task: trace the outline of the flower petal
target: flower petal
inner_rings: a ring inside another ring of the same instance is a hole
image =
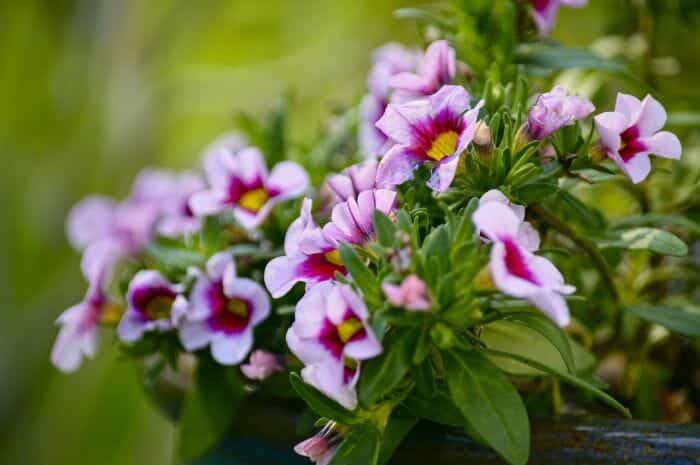
[[[379,164],[377,172],[377,184],[380,186],[391,186],[398,185],[413,178],[413,171],[423,163],[424,159],[405,147],[400,145],[395,145],[384,155]]]
[[[236,156],[237,170],[241,179],[245,185],[253,185],[259,181],[263,181],[267,180],[268,176],[267,168],[265,164],[261,151],[255,147],[248,147],[241,150]]]
[[[417,139],[414,126],[430,113],[430,102],[426,99],[421,99],[398,105],[396,104],[389,104],[381,118],[377,121],[376,126],[391,139],[400,144],[408,146],[412,145]]]
[[[269,191],[277,191],[278,193],[276,197],[281,200],[297,197],[304,193],[309,188],[309,177],[307,173],[299,164],[293,162],[286,161],[276,164],[267,180],[266,187]]]
[[[179,338],[186,351],[191,352],[198,350],[208,345],[212,337],[212,333],[206,321],[192,321],[188,320],[180,324],[179,331]]]
[[[281,256],[273,259],[267,264],[264,273],[264,283],[273,298],[279,298],[288,293],[297,282],[301,282],[304,278],[297,270],[301,267],[307,258],[303,256]]]
[[[250,351],[253,344],[253,331],[249,329],[237,334],[227,334],[219,333],[215,334],[210,344],[212,357],[218,362],[223,365],[236,365],[242,362]]]
[[[603,146],[609,151],[617,153],[621,146],[621,135],[627,128],[629,124],[629,120],[624,114],[617,112],[606,112],[595,116],[594,120],[598,131],[600,135]]]
[[[618,93],[616,98],[615,113],[620,113],[625,116],[627,122],[627,126],[630,126],[638,121],[639,116],[642,108],[642,103],[639,99],[632,95],[622,93]]]
[[[437,166],[433,170],[431,176],[427,183],[430,188],[437,192],[445,192],[451,184],[454,178],[460,159],[460,155],[457,153],[440,161]]]
[[[99,196],[91,196],[82,200],[71,209],[66,223],[67,235],[72,247],[77,250],[84,250],[88,245],[109,235],[113,225],[112,221],[115,209],[115,202],[110,198]]]
[[[647,95],[642,102],[637,123],[641,137],[649,137],[662,129],[666,122],[667,118],[666,109],[655,99],[651,95]]]
[[[504,237],[514,238],[517,234],[521,223],[515,213],[509,207],[498,202],[488,202],[479,206],[472,216],[472,220],[479,231],[491,240],[497,241]]]
[[[528,296],[528,300],[530,302],[553,320],[559,327],[565,327],[569,325],[570,321],[570,314],[568,306],[564,297],[558,293],[547,289],[542,289]]]
[[[650,137],[642,139],[642,142],[646,145],[648,152],[661,157],[677,160],[681,159],[682,150],[681,143],[676,135],[667,131],[661,131]]]
[[[510,272],[506,263],[506,249],[504,244],[500,242],[494,242],[491,250],[490,257],[489,267],[494,284],[498,290],[508,295],[519,298],[527,298],[539,289],[538,286]],[[524,259],[528,260],[532,257],[528,252],[521,250],[520,252]]]
[[[212,190],[195,193],[189,200],[188,205],[193,214],[197,216],[206,216],[218,214],[226,208],[226,199],[224,191]]]

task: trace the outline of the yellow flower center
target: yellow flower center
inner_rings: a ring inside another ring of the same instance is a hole
[[[100,322],[108,325],[117,324],[121,319],[123,315],[124,311],[123,306],[113,303],[107,303],[101,308],[102,312],[100,316]]]
[[[353,336],[363,328],[362,323],[356,318],[352,317],[342,322],[337,328],[338,336],[343,343],[347,343]]]
[[[342,258],[338,250],[336,249],[335,249],[331,251],[324,254],[324,256],[325,260],[336,265],[343,266],[343,263]]]
[[[168,319],[174,298],[168,295],[160,295],[150,299],[144,311],[145,315],[152,320]]]
[[[230,313],[242,319],[247,319],[249,312],[248,304],[243,300],[234,298],[227,301],[226,306],[226,310]]]
[[[257,188],[246,192],[242,194],[238,202],[241,207],[252,212],[257,213],[265,204],[269,198],[267,191],[263,188]]]
[[[439,161],[453,154],[457,148],[458,134],[454,131],[447,131],[440,134],[433,142],[430,148],[427,152],[427,155],[434,160]]]

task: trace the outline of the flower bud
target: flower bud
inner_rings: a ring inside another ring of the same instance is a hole
[[[490,158],[494,150],[491,128],[483,121],[481,120],[476,123],[473,141],[473,143],[477,153],[480,157],[485,159]]]

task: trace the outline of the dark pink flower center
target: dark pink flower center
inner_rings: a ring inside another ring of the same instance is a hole
[[[311,278],[318,282],[334,279],[336,271],[343,275],[347,274],[347,270],[343,264],[339,253],[336,248],[328,251],[307,256],[307,258],[300,266],[298,270],[299,274],[307,278]]]
[[[210,285],[207,295],[212,313],[208,321],[209,326],[212,330],[221,331],[228,334],[239,333],[246,329],[249,325],[252,313],[253,304],[246,299],[234,297],[229,297],[224,294],[223,283],[220,279]]]
[[[505,256],[504,258],[507,271],[511,274],[536,285],[539,285],[539,283],[528,265],[520,248],[512,238],[503,238],[502,242],[505,248]]]
[[[252,182],[247,184],[237,177],[232,177],[229,183],[228,190],[228,196],[226,203],[240,207],[252,213],[257,213],[270,199],[276,197],[281,193],[276,190],[266,188],[262,179],[258,177]]]
[[[640,134],[638,126],[635,125],[624,131],[621,135],[621,145],[619,151],[620,156],[626,163],[638,153],[646,151],[647,149],[646,145],[640,140]]]
[[[347,309],[341,323],[336,326],[329,320],[325,318],[319,337],[319,341],[333,356],[339,360],[343,359],[343,351],[346,344],[366,337],[366,331],[362,322],[352,310]]]
[[[144,287],[136,290],[132,296],[132,303],[135,310],[139,312],[144,319],[151,321],[165,319],[169,318],[173,303],[177,295],[171,288],[164,286],[155,286],[153,287]]]
[[[534,9],[539,12],[543,12],[544,11],[549,7],[553,0],[533,0],[532,3]]]
[[[427,160],[439,161],[446,157],[453,155],[457,147],[459,136],[464,131],[464,121],[460,115],[449,109],[444,109],[434,117],[414,124],[413,129],[414,142],[412,150],[420,156]]]

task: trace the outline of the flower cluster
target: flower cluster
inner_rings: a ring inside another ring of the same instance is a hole
[[[481,421],[509,415],[527,419],[516,392],[495,358],[509,356],[542,372],[561,375],[561,367],[543,368],[540,360],[527,358],[529,347],[500,349],[490,336],[505,323],[521,323],[553,344],[562,356],[569,381],[576,376],[565,328],[578,316],[570,305],[574,291],[590,288],[585,280],[565,279],[566,263],[540,244],[584,244],[604,282],[611,276],[590,237],[581,237],[553,212],[567,204],[587,211],[584,204],[567,191],[568,181],[587,180],[585,169],[612,174],[615,165],[636,184],[651,174],[650,154],[679,160],[682,148],[676,135],[663,130],[667,113],[657,100],[619,94],[614,112],[601,113],[589,120],[596,108],[585,96],[571,95],[562,85],[532,98],[530,108],[502,103],[527,100],[512,86],[502,86],[495,98],[486,85],[470,84],[458,73],[457,51],[445,40],[436,40],[423,53],[390,43],[376,51],[369,79],[369,93],[361,100],[359,131],[350,135],[362,160],[326,178],[319,190],[331,194],[325,199],[310,189],[310,177],[300,164],[281,160],[268,172],[263,149],[248,145],[242,136],[228,135],[205,149],[202,172],[180,174],[156,170],[142,171],[125,202],[92,196],[75,206],[68,218],[69,242],[83,253],[82,270],[89,286],[84,300],[58,317],[61,328],[51,357],[56,367],[71,372],[96,352],[100,326],[113,326],[126,354],[164,355],[173,366],[180,354],[195,354],[201,368],[239,366],[235,371],[220,371],[221,380],[247,386],[237,392],[255,392],[267,379],[289,369],[295,391],[325,420],[322,432],[297,445],[296,452],[319,464],[330,464],[342,441],[354,440],[348,431],[365,422],[382,435],[397,407],[405,401],[419,409],[441,395],[471,431],[513,463],[520,463]],[[549,32],[559,6],[582,6],[586,1],[532,1],[532,12],[541,34]],[[507,411],[490,412],[499,401],[463,402],[465,396],[493,396],[509,392]],[[482,376],[500,389],[468,389],[461,384],[478,383]],[[440,416],[424,410],[413,415],[439,422]],[[625,238],[606,239],[605,245],[619,247]],[[607,400],[596,386],[587,389]]]
[[[269,297],[261,285],[251,279],[237,276],[232,252],[220,251],[198,266],[188,266],[184,273],[148,267],[148,249],[162,240],[186,240],[200,234],[205,219],[212,214],[232,213],[238,227],[253,237],[256,229],[266,220],[275,204],[301,195],[309,186],[308,174],[298,165],[291,162],[278,163],[269,175],[262,156],[257,148],[247,146],[241,136],[228,134],[215,142],[204,152],[204,177],[196,173],[181,174],[149,169],[138,174],[130,198],[120,203],[101,197],[88,197],[73,208],[68,218],[68,237],[75,248],[83,251],[82,268],[89,285],[84,301],[68,310],[57,319],[61,329],[52,353],[52,362],[63,371],[73,371],[79,367],[83,357],[93,357],[97,348],[100,324],[117,323],[117,336],[124,343],[135,344],[149,333],[177,333],[185,351],[195,351],[210,345],[212,357],[221,364],[236,365],[243,361],[253,346],[253,329],[269,316],[270,308]],[[119,264],[138,262],[141,269],[132,275],[124,296],[110,294],[110,287]],[[256,377],[275,371],[269,362],[263,363],[258,354],[250,365],[268,364],[268,368],[246,369]],[[175,274],[177,281],[172,282],[164,271]]]

